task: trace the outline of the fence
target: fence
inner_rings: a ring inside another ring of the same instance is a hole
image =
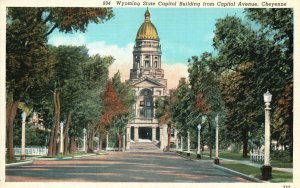
[[[250,152],[250,160],[255,161],[264,161],[264,153],[253,152],[255,153]]]
[[[28,148],[25,148],[25,151],[26,155],[47,155],[48,151],[48,148],[44,147],[32,147]],[[14,148],[14,154],[17,155],[21,155],[21,148]]]

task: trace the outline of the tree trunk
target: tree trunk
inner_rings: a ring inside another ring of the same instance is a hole
[[[168,131],[168,138],[167,149],[168,153],[170,150],[170,146],[171,134],[171,127],[169,124],[168,128],[167,133]]]
[[[210,158],[211,160],[212,158],[212,144],[210,142],[209,146]]]
[[[94,142],[93,137],[94,139],[94,130],[93,129],[89,132],[88,137],[88,147],[87,152],[89,153],[93,153]]]
[[[60,96],[59,91],[55,90],[53,94],[54,105],[55,117],[54,123],[52,128],[50,136],[48,152],[48,156],[51,157],[57,154],[57,139],[59,130],[60,112]]]
[[[17,101],[11,101],[13,102],[8,102],[6,105],[6,129],[7,133],[6,140],[6,144],[8,157],[10,160],[14,159],[14,155],[13,140],[13,122],[15,118],[17,111],[19,102]]]
[[[119,133],[117,133],[118,141],[118,151],[121,151],[122,140],[121,142],[122,138],[121,140],[121,134]]]
[[[70,141],[71,142],[70,145],[70,153],[73,154],[76,152],[76,145],[75,136],[71,136]]]
[[[64,134],[63,132],[64,136],[64,153],[65,155],[69,154],[68,145],[69,147],[69,133],[68,135],[70,125],[71,123],[72,112],[73,113],[72,111],[69,111],[67,120],[66,125],[64,128]]]
[[[99,135],[99,149],[100,153],[102,150],[102,146],[103,140],[101,135]]]
[[[242,156],[243,158],[247,158],[248,150],[248,135],[247,131],[244,131],[243,134],[243,155]]]

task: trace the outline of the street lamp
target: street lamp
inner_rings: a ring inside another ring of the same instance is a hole
[[[201,148],[200,141],[200,136],[201,124],[200,124],[197,126],[198,130],[198,145],[197,158],[200,158],[201,160],[201,151],[200,146]]]
[[[214,162],[214,163],[218,165],[219,164],[220,164],[219,157],[218,144],[219,146],[218,141],[218,133],[219,129],[218,131],[219,127],[218,123],[219,117],[219,116],[218,114],[215,118],[216,124],[216,156]]]
[[[26,119],[26,113],[24,110],[21,116],[22,118],[22,130],[21,145],[21,155],[20,159],[23,160],[27,159],[26,158],[25,142],[26,139],[25,134],[25,127],[26,121],[25,123]]]
[[[270,107],[270,103],[272,99],[272,96],[270,92],[268,91],[265,93],[264,94],[265,110],[265,142],[264,161],[264,165],[261,167],[262,177],[263,180],[268,180],[272,178],[272,168],[270,162],[270,112],[271,108]]]
[[[86,128],[83,129],[83,135],[84,133],[83,138],[83,149],[85,153],[86,151]]]
[[[64,146],[63,141],[64,143],[63,138],[64,140],[63,135],[63,129],[64,125],[63,121],[61,121],[60,126],[60,153],[63,153],[64,148],[63,148]]]
[[[187,156],[190,156],[190,133],[191,132],[187,131]]]

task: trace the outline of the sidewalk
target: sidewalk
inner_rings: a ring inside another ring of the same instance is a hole
[[[96,155],[98,155],[94,153],[88,154],[89,153],[82,155],[69,156],[61,157],[46,158],[42,158],[46,156],[36,156],[32,157],[30,156],[26,157],[26,159],[25,161],[21,161],[13,163],[5,164],[6,167],[17,166],[19,166],[27,164],[31,164],[35,161],[48,161],[63,160],[74,159],[86,157]]]
[[[259,168],[263,165],[262,164],[258,164],[251,161],[245,160],[236,160],[224,158],[220,158],[220,160],[222,160],[232,162],[243,164],[250,166],[256,167]],[[293,168],[282,168],[272,167],[273,170],[277,170],[279,171],[293,173]],[[207,155],[203,155],[208,157],[210,156]]]

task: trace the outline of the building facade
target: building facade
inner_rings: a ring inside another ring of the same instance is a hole
[[[135,41],[135,45],[133,51],[133,60],[132,69],[130,69],[130,82],[135,90],[137,98],[136,104],[134,105],[135,113],[135,117],[127,126],[127,149],[129,149],[132,142],[142,142],[145,140],[149,140],[158,143],[161,149],[165,148],[167,145],[167,125],[158,125],[158,121],[155,117],[155,111],[154,104],[156,99],[167,95],[167,81],[164,77],[164,71],[161,67],[161,54],[162,56],[160,41],[156,27],[152,23],[150,19],[150,13],[148,8],[145,13],[145,19],[138,30]]]

